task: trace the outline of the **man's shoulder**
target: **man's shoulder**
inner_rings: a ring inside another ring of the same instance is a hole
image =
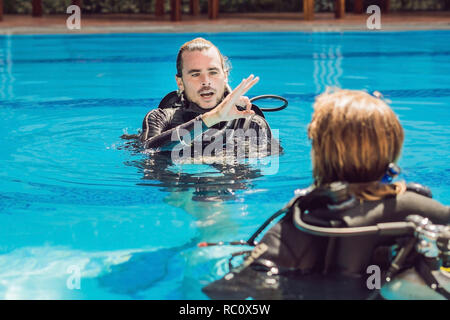
[[[256,114],[251,117],[251,127],[253,127],[257,126],[257,127],[270,129],[270,127],[268,123],[265,118],[257,114]]]
[[[166,118],[171,116],[176,112],[176,108],[158,108],[160,107],[153,109],[148,112],[145,117],[145,119],[159,118],[162,117]]]
[[[157,135],[170,128],[174,120],[176,109],[174,108],[170,108],[164,109],[160,108],[156,108],[149,111],[145,116],[142,123],[142,128],[141,139],[145,140],[150,137]]]
[[[257,114],[254,114],[251,119],[253,120],[251,121],[259,122],[263,122],[267,123],[266,119],[264,117]]]
[[[169,93],[159,102],[158,108],[162,109],[171,108],[177,108],[182,106],[179,95],[178,95],[177,91],[173,91]]]
[[[179,108],[180,110],[181,105],[179,101],[179,97],[176,91],[172,91],[165,96],[164,97],[160,102],[157,108],[151,110],[146,114],[145,119],[149,119],[153,117],[167,117],[172,116]]]

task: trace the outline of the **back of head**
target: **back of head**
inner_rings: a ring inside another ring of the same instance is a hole
[[[348,90],[339,90],[332,93],[327,92],[317,97],[314,107],[314,112],[312,120],[308,128],[308,135],[312,142],[313,173],[316,185],[321,185],[335,181],[345,181],[355,186],[356,192],[360,198],[373,199],[381,198],[387,194],[394,194],[398,192],[395,187],[378,183],[385,173],[390,163],[396,161],[400,154],[404,137],[403,130],[397,117],[388,105],[382,100],[362,91]]]

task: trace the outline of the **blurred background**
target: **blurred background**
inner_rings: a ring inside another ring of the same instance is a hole
[[[219,10],[221,13],[250,12],[297,12],[302,10],[303,4],[303,0],[219,0]],[[155,13],[155,4],[156,0],[83,0],[82,5],[83,13],[89,14],[128,13]],[[390,11],[396,12],[413,11],[425,11],[450,10],[450,0],[390,0]],[[4,6],[4,14],[31,14],[32,10],[32,0],[3,0]],[[65,14],[67,7],[73,2],[70,0],[42,0],[42,9],[44,14]],[[314,12],[330,12],[334,11],[335,5],[335,1],[325,0],[314,0]],[[208,0],[199,0],[199,5],[200,13],[208,13]],[[190,12],[190,5],[189,0],[181,1],[181,9],[184,14]],[[383,6],[383,0],[368,0],[363,2],[365,6],[374,5]],[[355,0],[345,1],[348,11],[354,11]],[[165,10],[170,11],[170,1],[164,1]]]

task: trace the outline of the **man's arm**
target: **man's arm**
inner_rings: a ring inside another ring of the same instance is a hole
[[[168,151],[172,150],[175,146],[182,142],[182,138],[185,138],[186,134],[189,133],[191,140],[197,135],[201,134],[208,129],[199,116],[187,122],[174,127],[170,126],[174,120],[174,115],[177,110],[175,109],[156,109],[149,112],[143,120],[142,131],[140,139],[144,144],[145,148],[160,148],[161,150]]]
[[[282,153],[283,150],[278,139],[278,131],[275,131],[275,136],[269,125],[266,120],[262,117],[258,115],[255,115],[250,119],[251,121],[248,128],[255,131],[257,135],[257,142],[259,150],[262,148],[267,152],[267,155],[273,155]]]
[[[167,126],[169,121],[173,117],[169,113],[162,109],[156,109],[149,111],[146,115],[143,120],[142,127],[142,131],[140,137],[141,142],[144,142],[151,138],[156,136],[162,133]]]
[[[243,80],[240,85],[233,90],[217,107],[210,111],[187,122],[169,130],[165,130],[169,127],[176,109],[156,109],[148,113],[144,119],[143,127],[143,131],[141,135],[141,139],[144,143],[146,148],[164,148],[161,150],[169,150],[179,143],[182,143],[179,132],[186,130],[191,133],[191,139],[194,129],[195,123],[200,120],[202,131],[197,133],[200,134],[216,124],[223,121],[228,121],[236,119],[249,117],[255,113],[251,109],[251,104],[248,100],[245,111],[238,110],[236,106],[242,98],[242,95],[246,93],[251,87],[259,81],[259,78],[252,75]],[[175,141],[171,138],[178,137]]]

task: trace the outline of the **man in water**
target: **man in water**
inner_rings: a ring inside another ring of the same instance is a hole
[[[244,94],[260,80],[252,75],[245,79],[232,92],[228,84],[229,67],[227,60],[211,42],[201,38],[196,38],[182,45],[177,56],[177,70],[176,79],[178,90],[170,93],[161,101],[158,108],[150,111],[144,118],[140,138],[146,148],[157,148],[164,151],[171,151],[177,146],[189,147],[201,138],[200,151],[205,152],[205,140],[209,141],[214,140],[217,147],[219,140],[221,149],[224,136],[229,143],[230,134],[235,137],[236,130],[244,131],[244,135],[249,136],[257,145],[265,144],[265,148],[273,142],[270,128],[259,110],[254,108],[248,98]],[[261,115],[255,114],[255,110]]]

